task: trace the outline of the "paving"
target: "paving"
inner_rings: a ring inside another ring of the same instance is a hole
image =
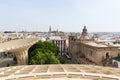
[[[0,80],[120,80],[120,69],[118,68],[105,67],[99,66],[90,65],[74,64],[53,64],[51,65],[28,65],[18,66],[8,67],[0,68]]]

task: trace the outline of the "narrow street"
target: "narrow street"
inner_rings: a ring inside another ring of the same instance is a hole
[[[75,64],[72,60],[66,59],[65,64]]]

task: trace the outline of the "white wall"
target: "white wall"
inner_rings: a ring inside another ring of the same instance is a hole
[[[118,65],[118,68],[120,68],[120,62],[115,60],[114,59],[113,62],[112,60],[113,66],[115,61]]]

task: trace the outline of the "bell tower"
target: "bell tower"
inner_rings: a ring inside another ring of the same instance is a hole
[[[87,36],[88,35],[86,26],[85,25],[82,31],[82,35],[84,36]]]
[[[86,26],[85,25],[82,31],[81,38],[85,39],[88,38],[88,34]]]

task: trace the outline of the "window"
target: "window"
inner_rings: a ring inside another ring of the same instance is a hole
[[[107,51],[106,55],[106,59],[110,58],[109,57],[109,53]]]

